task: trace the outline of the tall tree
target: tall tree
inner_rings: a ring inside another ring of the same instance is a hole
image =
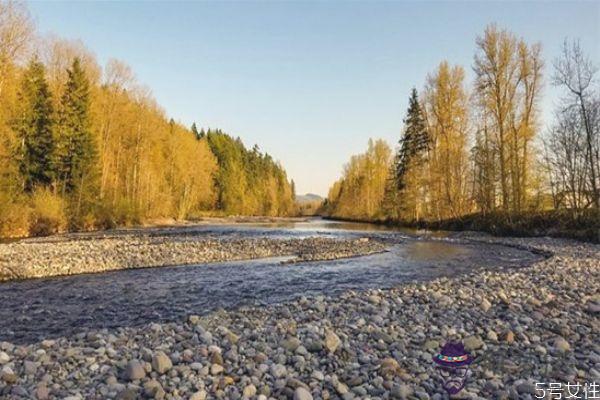
[[[423,106],[426,117],[427,127],[431,140],[428,168],[427,198],[431,205],[431,212],[436,219],[444,219],[450,217],[457,217],[469,211],[468,186],[468,170],[469,166],[467,149],[469,122],[468,96],[464,84],[464,69],[459,66],[451,66],[444,60],[433,74],[429,75],[426,86]]]
[[[191,131],[195,138],[199,140],[201,138],[200,133],[197,128],[195,121],[191,126]]]
[[[554,62],[554,73],[552,80],[554,85],[565,88],[568,94],[565,100],[565,108],[575,108],[580,115],[579,119],[582,123],[582,132],[585,132],[585,151],[587,155],[587,164],[589,168],[589,178],[592,194],[592,203],[595,208],[600,208],[600,197],[598,177],[600,165],[600,158],[598,144],[600,135],[594,126],[593,116],[598,113],[598,104],[593,85],[594,77],[598,69],[583,52],[578,41],[574,41],[569,44],[566,40],[563,45],[562,54]]]
[[[89,84],[79,59],[75,58],[68,72],[68,78],[61,101],[57,129],[57,160],[59,189],[64,194],[74,194],[74,211],[77,216],[80,212],[84,195],[90,199],[94,199],[96,189],[95,180],[98,157],[95,140],[92,132],[89,112],[90,102],[90,91]]]
[[[475,115],[479,118],[475,132],[475,143],[471,150],[473,187],[472,188],[472,195],[479,210],[484,214],[488,213],[494,210],[496,206],[497,190],[497,164],[496,155],[497,151],[486,114]]]
[[[27,49],[31,46],[34,30],[32,19],[24,3],[13,1],[0,1],[0,97],[2,96],[4,85],[8,77],[9,70],[27,53]]]
[[[35,57],[30,62],[23,75],[21,86],[18,96],[19,110],[14,123],[14,129],[20,141],[19,154],[19,168],[23,181],[24,190],[30,192],[38,185],[49,185],[53,178],[54,169],[52,163],[52,157],[54,150],[54,143],[52,130],[53,122],[53,111],[51,95],[45,77],[45,69],[43,64]]]
[[[395,158],[393,180],[396,186],[386,185],[386,193],[384,197],[384,208],[388,210],[394,210],[397,215],[403,218],[417,220],[422,216],[422,204],[421,200],[424,184],[424,174],[430,140],[427,130],[422,108],[418,98],[417,91],[413,87],[409,100],[409,104],[404,122],[404,131],[399,143],[399,148]],[[401,203],[393,206],[393,202]]]
[[[404,122],[404,132],[402,137],[399,142],[399,150],[396,156],[395,163],[395,178],[398,189],[401,190],[405,187],[405,176],[411,163],[417,158],[417,162],[423,162],[422,157],[428,148],[429,143],[429,139],[424,118],[416,89],[413,87],[409,100],[409,104]]]
[[[477,51],[475,58],[474,70],[476,75],[475,92],[479,107],[486,120],[491,123],[486,127],[492,133],[498,166],[502,206],[504,210],[520,211],[525,205],[527,199],[529,180],[528,171],[531,166],[533,156],[531,143],[536,133],[538,114],[537,106],[540,96],[543,63],[541,59],[541,45],[535,44],[530,46],[507,30],[500,30],[493,24],[486,28],[484,35],[477,38]]]
[[[345,165],[342,179],[334,184],[329,192],[327,206],[330,213],[338,216],[356,218],[377,218],[383,216],[385,193],[391,165],[391,150],[385,141],[369,139],[367,152],[352,156],[349,162]]]

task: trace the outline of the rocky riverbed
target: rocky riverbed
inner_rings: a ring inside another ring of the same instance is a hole
[[[102,272],[124,269],[195,264],[211,262],[286,256],[295,256],[287,262],[327,260],[365,255],[385,251],[384,243],[366,238],[352,239],[340,239],[316,237],[292,239],[217,237],[191,235],[129,234],[102,237],[94,236],[89,237],[36,239],[4,244],[0,244],[0,281]]]
[[[267,307],[248,307],[232,311],[218,311],[205,316],[191,316],[177,322],[107,330],[92,330],[76,335],[19,346],[4,342],[0,344],[0,398],[76,399],[139,398],[179,399],[334,399],[446,399],[430,358],[446,340],[462,340],[477,361],[471,368],[471,376],[460,397],[479,399],[533,399],[536,395],[536,382],[582,383],[586,383],[600,382],[600,293],[600,247],[568,241],[545,239],[501,239],[502,243],[553,253],[551,257],[520,270],[483,271],[451,278],[441,278],[425,283],[411,283],[392,289],[344,293],[340,296],[307,298]]]

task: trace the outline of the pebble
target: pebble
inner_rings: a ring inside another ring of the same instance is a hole
[[[485,298],[483,298],[480,304],[480,308],[485,312],[489,311],[489,310],[492,306],[492,304]]]
[[[563,337],[559,337],[555,339],[554,344],[554,348],[560,352],[566,352],[570,350],[570,345]]]
[[[335,296],[307,297],[268,306],[242,306],[231,311],[219,310],[203,315],[182,316],[180,320],[119,328],[90,330],[64,337],[56,337],[24,346],[0,341],[0,398],[135,399],[139,398],[204,400],[277,399],[402,399],[441,400],[446,398],[430,356],[447,340],[461,340],[479,361],[471,365],[471,376],[462,397],[472,399],[534,399],[533,382],[600,380],[600,353],[594,333],[598,331],[598,320],[589,312],[589,305],[597,303],[597,283],[600,277],[600,250],[598,246],[556,239],[476,238],[496,243],[505,243],[555,255],[526,268],[480,271],[416,283],[409,283],[385,290],[348,291]],[[485,298],[492,306],[482,308]]]
[[[302,387],[299,387],[295,389],[293,399],[296,400],[313,400],[313,397],[311,393],[306,389]]]
[[[210,369],[210,373],[213,375],[217,375],[222,373],[224,370],[223,366],[219,364],[212,364]]]
[[[158,351],[153,355],[152,360],[152,366],[153,370],[154,370],[160,374],[164,374],[165,373],[172,368],[172,363],[170,358],[162,351]]]
[[[131,360],[127,365],[125,374],[127,379],[132,381],[141,379],[145,377],[146,373],[145,369],[142,363],[136,360]]]
[[[271,368],[271,374],[276,378],[280,378],[286,375],[287,371],[285,366],[280,364],[274,364]]]
[[[327,330],[325,336],[325,347],[330,353],[334,353],[341,344],[341,340],[340,339],[333,331],[329,330]]]
[[[0,249],[0,281],[109,271],[127,268],[156,267],[167,265],[186,265],[240,259],[251,259],[292,255],[297,257],[287,262],[327,260],[364,255],[385,251],[386,246],[378,240],[359,241],[348,239],[313,237],[298,239],[244,238],[222,239],[201,237],[194,240],[174,241],[172,234],[154,235],[150,238],[145,235],[123,235],[106,233],[101,240],[88,240],[83,234],[77,239],[54,241],[27,241],[1,244]],[[235,340],[236,335],[232,334],[229,338]],[[194,325],[194,318],[188,322]]]
[[[207,394],[206,391],[202,390],[200,390],[196,392],[191,395],[190,400],[204,400],[207,398]]]
[[[479,336],[470,336],[465,339],[464,339],[463,343],[466,350],[469,351],[480,349],[484,344],[484,343]]]

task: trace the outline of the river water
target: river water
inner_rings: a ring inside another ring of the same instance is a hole
[[[437,277],[461,274],[483,268],[516,268],[525,266],[542,257],[527,251],[503,246],[433,238],[420,232],[392,229],[370,224],[343,223],[317,219],[304,222],[225,225],[201,225],[178,228],[145,230],[149,234],[172,235],[174,240],[181,236],[194,235],[285,238],[317,236],[347,238],[361,237],[367,235],[387,240],[390,244],[389,252],[348,259],[290,264],[282,264],[285,258],[277,258],[157,268],[127,270],[95,274],[1,283],[0,288],[0,340],[23,343],[72,334],[88,329],[110,328],[176,320],[190,314],[204,314],[219,308],[229,309],[247,305],[266,305],[290,300],[300,296],[335,295],[348,290],[362,290],[370,288],[388,288],[406,282],[432,279]],[[127,230],[114,233],[121,235],[138,234],[137,230]]]

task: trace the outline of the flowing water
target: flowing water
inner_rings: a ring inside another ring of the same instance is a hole
[[[529,252],[505,246],[447,240],[433,240],[414,231],[397,230],[369,224],[343,223],[317,219],[304,222],[224,225],[201,225],[178,228],[143,230],[149,234],[172,235],[174,240],[181,236],[194,235],[285,238],[317,236],[343,238],[353,238],[367,235],[389,240],[389,252],[348,259],[290,264],[281,264],[286,258],[277,258],[157,268],[126,270],[96,274],[0,283],[0,340],[22,343],[77,333],[85,329],[109,328],[175,320],[189,314],[204,314],[219,308],[229,309],[245,305],[266,305],[290,300],[300,296],[335,295],[348,290],[361,290],[371,288],[389,288],[404,282],[432,279],[438,277],[460,274],[483,268],[493,269],[523,267],[542,257]],[[125,230],[112,233],[120,235],[139,234],[139,230]]]

